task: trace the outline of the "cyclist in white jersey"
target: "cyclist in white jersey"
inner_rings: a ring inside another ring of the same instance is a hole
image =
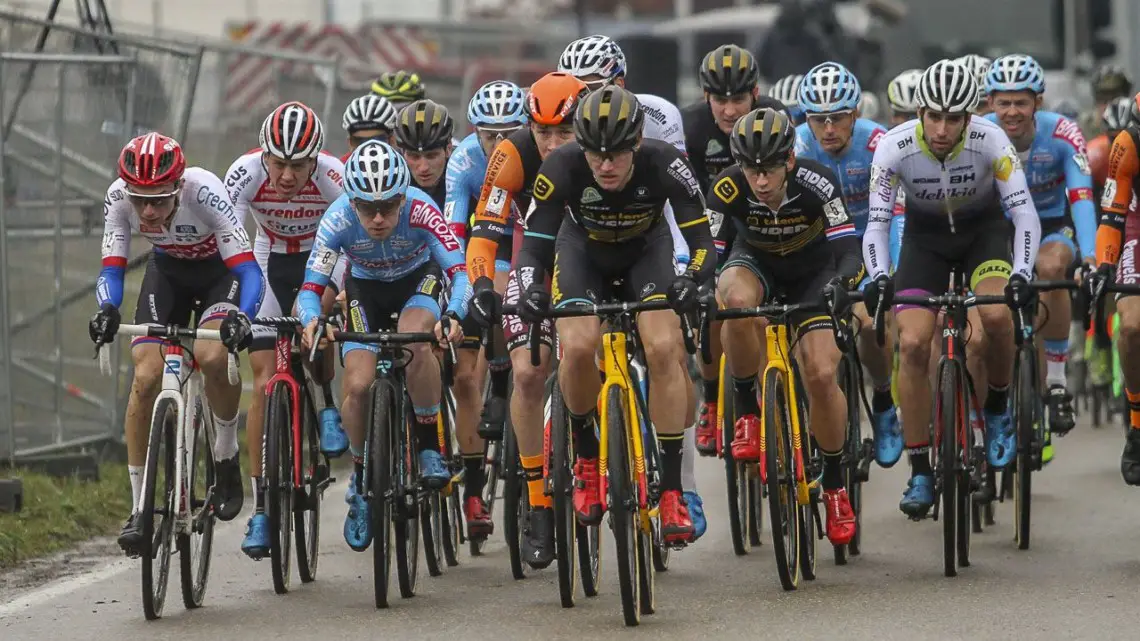
[[[144,273],[134,320],[138,324],[190,326],[192,312],[201,327],[221,330],[224,344],[202,341],[195,344],[195,359],[205,375],[205,392],[215,419],[216,437],[213,446],[217,477],[215,508],[221,521],[233,520],[242,509],[243,495],[237,439],[237,423],[241,385],[230,385],[227,374],[227,351],[247,347],[252,334],[248,318],[256,313],[262,297],[262,276],[252,254],[248,238],[220,180],[213,173],[197,167],[188,167],[178,142],[154,132],[131,140],[120,153],[119,176],[106,192],[102,266],[95,293],[100,310],[90,322],[89,331],[92,341],[110,342],[118,330],[131,233],[139,233],[154,246]],[[147,547],[138,514],[151,411],[160,388],[165,361],[156,339],[138,338],[131,342],[134,373],[125,419],[128,468],[132,490],[132,511],[117,542],[129,556],[137,556]]]
[[[592,35],[571,42],[564,50],[558,62],[558,71],[570,73],[594,90],[611,83],[625,87],[626,58],[615,40],[603,35]],[[645,115],[643,137],[667,142],[686,155],[684,129],[679,109],[667,100],[650,94],[636,94]],[[694,527],[694,541],[705,533],[707,525],[703,510],[703,503],[697,491],[695,476],[696,443],[695,430],[691,428],[685,431],[682,468],[684,495]],[[677,225],[671,205],[666,203],[664,213],[669,226],[674,246],[675,267],[679,273],[683,273],[689,261],[689,249]],[[689,386],[688,416],[695,416],[697,399],[695,386]],[[688,371],[687,359],[684,368]]]
[[[901,294],[937,294],[945,291],[952,266],[960,264],[973,292],[982,295],[1002,294],[1016,307],[1030,303],[1029,285],[1040,237],[1040,224],[1016,150],[1000,127],[969,113],[977,99],[976,79],[962,63],[942,59],[924,71],[919,86],[919,118],[894,128],[879,141],[872,163],[869,220],[863,243],[864,260],[872,282],[866,291],[868,310],[889,303],[895,289]],[[989,385],[984,407],[988,462],[997,469],[1009,464],[1017,450],[1008,407],[1008,390],[1013,358],[1012,319],[1008,307],[991,305],[975,308],[988,345],[985,353]],[[931,408],[930,357],[936,318],[931,309],[900,306],[896,314],[900,337],[899,400],[904,417],[929,417]],[[923,518],[933,503],[933,478],[930,465],[927,421],[904,420],[904,436],[913,472],[899,509],[913,518]],[[897,270],[892,283],[888,235],[899,186],[906,192],[907,221]],[[1012,258],[1007,211],[1014,225]]]
[[[336,157],[322,152],[324,137],[322,124],[314,111],[300,102],[288,102],[275,109],[264,121],[260,133],[260,147],[238,158],[226,173],[226,185],[240,221],[251,215],[258,227],[253,251],[264,276],[264,299],[258,318],[277,317],[292,314],[295,297],[304,280],[304,271],[321,217],[330,204],[342,194],[341,183],[344,166]],[[274,327],[255,325],[249,355],[254,374],[254,389],[246,423],[255,511],[250,518],[242,550],[256,560],[269,553],[269,521],[265,513],[261,477],[263,424],[266,383],[275,371],[274,347],[277,333]],[[323,385],[325,406],[319,413],[321,451],[329,457],[338,457],[349,447],[332,394],[333,358],[324,358],[315,378]],[[335,291],[325,291],[326,311],[334,303]],[[338,270],[343,272],[343,259],[338,262]]]

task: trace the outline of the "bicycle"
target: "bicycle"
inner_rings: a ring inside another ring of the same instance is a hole
[[[421,504],[421,530],[424,547],[424,558],[430,576],[442,576],[444,566],[453,567],[458,565],[458,548],[461,541],[462,519],[459,501],[459,488],[464,478],[462,459],[459,455],[454,433],[456,402],[451,391],[454,373],[450,358],[443,358],[440,410],[437,419],[438,443],[441,455],[451,475],[450,481],[441,490],[428,492]],[[445,315],[441,319],[444,333],[448,331],[451,319]]]
[[[599,394],[599,469],[603,510],[608,511],[615,542],[623,615],[626,626],[638,626],[641,615],[655,613],[655,579],[654,544],[661,539],[657,501],[660,495],[661,455],[649,416],[640,368],[630,365],[640,350],[635,319],[637,313],[672,309],[666,301],[632,302],[615,302],[547,310],[543,315],[553,319],[574,317],[597,316],[602,319],[604,328],[602,336],[604,381]],[[682,315],[682,331],[689,354],[696,352],[686,316]],[[517,308],[504,309],[505,314],[517,314]]]
[[[370,390],[371,397],[362,473],[356,477],[356,491],[368,501],[374,541],[372,541],[375,607],[387,609],[392,553],[395,548],[398,584],[401,597],[410,598],[415,595],[418,579],[419,539],[419,519],[428,491],[420,487],[418,461],[414,448],[411,401],[406,388],[405,371],[413,356],[406,346],[417,343],[436,343],[435,336],[429,332],[353,332],[336,330],[333,340],[337,342],[354,342],[379,346],[375,377]]]
[[[191,609],[201,607],[208,583],[215,519],[213,502],[216,476],[212,446],[215,433],[213,416],[204,393],[202,378],[192,350],[184,345],[184,339],[221,341],[220,331],[175,326],[129,325],[119,325],[116,336],[163,338],[164,365],[161,388],[152,413],[141,500],[137,507],[147,548],[142,551],[142,591],[144,615],[149,621],[160,618],[164,607],[173,545],[178,548],[180,563],[181,590],[184,606]],[[104,375],[111,375],[110,354],[103,341],[96,341],[96,349]],[[231,386],[239,383],[236,354],[230,354],[227,374]]]
[[[739,556],[747,555],[753,547],[762,545],[763,517],[762,505],[766,497],[764,487],[753,472],[754,468],[737,464],[732,455],[730,446],[734,436],[735,415],[734,408],[735,388],[728,373],[726,357],[722,355],[719,364],[720,385],[718,390],[717,431],[715,450],[724,461],[725,467],[730,533],[734,553]]]

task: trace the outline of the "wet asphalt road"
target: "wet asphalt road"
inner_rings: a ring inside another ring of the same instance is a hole
[[[699,543],[673,556],[671,570],[658,576],[657,614],[643,617],[640,628],[624,628],[613,564],[604,565],[601,594],[567,610],[560,607],[554,566],[519,582],[512,578],[502,536],[493,536],[483,557],[473,558],[462,552],[461,565],[429,578],[422,563],[418,596],[400,600],[393,577],[390,610],[375,610],[372,601],[371,553],[352,553],[341,538],[343,484],[326,493],[319,578],[307,586],[295,578],[289,595],[274,594],[268,562],[252,563],[238,549],[247,513],[220,528],[215,539],[214,566],[204,608],[184,611],[173,575],[163,620],[145,622],[140,602],[139,563],[109,556],[84,558],[80,571],[39,586],[15,586],[12,576],[0,576],[0,640],[9,641],[65,639],[99,641],[164,638],[186,641],[229,639],[570,639],[574,638],[863,639],[1140,639],[1136,600],[1140,589],[1140,490],[1125,487],[1118,471],[1122,437],[1119,427],[1092,429],[1083,421],[1071,436],[1059,441],[1057,458],[1035,481],[1033,549],[1019,552],[1013,541],[1013,501],[997,506],[997,524],[973,538],[972,565],[953,579],[942,576],[941,527],[933,521],[909,522],[896,509],[907,476],[904,463],[890,470],[874,469],[865,493],[863,554],[844,567],[834,566],[830,546],[819,546],[818,579],[785,593],[778,582],[767,528],[763,544],[742,558],[733,554],[729,535],[722,463],[703,458],[696,469],[711,526]]]

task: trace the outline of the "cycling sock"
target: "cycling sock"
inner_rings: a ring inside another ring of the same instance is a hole
[[[417,448],[417,452],[428,450],[439,452],[440,450],[438,427],[438,406],[436,406],[436,411],[429,414],[421,414],[420,408],[416,408],[416,424],[415,435]]]
[[[253,498],[254,497],[254,508],[255,514],[264,512],[264,494],[261,487],[260,478],[256,476],[251,476],[250,478]]]
[[[238,420],[237,415],[228,420],[223,420],[214,413],[216,432],[214,446],[214,456],[217,461],[228,460],[233,458],[237,455],[239,448],[237,436]]]
[[[144,471],[144,466],[128,466],[128,471],[132,493],[132,513],[137,512],[141,497]]]
[[[713,403],[717,402],[719,395],[720,381],[719,377],[711,379],[702,379],[703,391],[703,401],[706,403]]]
[[[462,458],[465,472],[464,477],[464,500],[474,497],[481,496],[485,483],[484,464],[484,456],[481,452],[476,454],[463,454]]]
[[[1065,367],[1068,356],[1068,350],[1069,342],[1067,338],[1060,340],[1045,340],[1045,358],[1047,365],[1047,371],[1046,382],[1047,386],[1059,385],[1064,387],[1066,384]]]
[[[733,377],[733,382],[735,390],[735,396],[736,414],[741,417],[748,415],[759,415],[759,409],[756,391],[756,378],[754,374],[753,376],[742,378]]]
[[[662,459],[662,472],[661,487],[662,491],[674,490],[681,491],[682,487],[681,475],[682,453],[684,434],[659,434],[658,439],[661,447]]]
[[[576,455],[581,458],[596,459],[599,455],[599,443],[595,428],[596,412],[592,410],[586,415],[569,414],[570,423]]]
[[[891,383],[889,379],[884,386],[876,386],[873,391],[872,402],[872,411],[876,413],[886,412],[894,406],[894,401],[891,392]]]
[[[544,492],[543,465],[543,454],[532,456],[520,456],[527,485],[530,507],[535,508],[541,507],[548,508],[553,507],[552,498]]]
[[[511,371],[511,363],[508,357],[491,359],[489,366],[490,371],[491,391],[492,396],[499,398],[506,398],[508,393],[508,388],[509,378]]]
[[[1134,392],[1126,390],[1126,394],[1130,412],[1130,425],[1134,428],[1140,428],[1140,392]]]
[[[362,464],[363,462],[363,449],[350,444],[349,451],[353,461]]]
[[[822,485],[824,490],[836,490],[842,488],[844,484],[842,465],[842,451],[832,453],[822,452],[823,458],[823,464]]]
[[[687,492],[696,492],[697,488],[695,476],[695,461],[697,457],[696,450],[696,440],[695,429],[690,428],[685,430],[681,471],[681,481],[683,490]]]
[[[1009,384],[999,387],[990,384],[984,407],[985,412],[992,414],[1004,414],[1007,410],[1008,400]]]
[[[933,474],[929,458],[929,454],[930,448],[928,443],[922,443],[913,445],[909,444],[907,446],[908,459],[911,467],[911,474],[912,478],[916,476],[923,475],[929,476]]]

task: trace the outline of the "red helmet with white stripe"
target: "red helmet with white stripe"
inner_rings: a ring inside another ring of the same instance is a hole
[[[294,101],[281,104],[265,120],[260,131],[260,142],[263,152],[285,160],[316,158],[322,149],[324,139],[322,123],[314,111],[302,103]]]
[[[186,167],[185,156],[178,142],[155,131],[132,139],[121,151],[118,163],[119,176],[130,186],[146,187],[176,182],[181,179]]]

